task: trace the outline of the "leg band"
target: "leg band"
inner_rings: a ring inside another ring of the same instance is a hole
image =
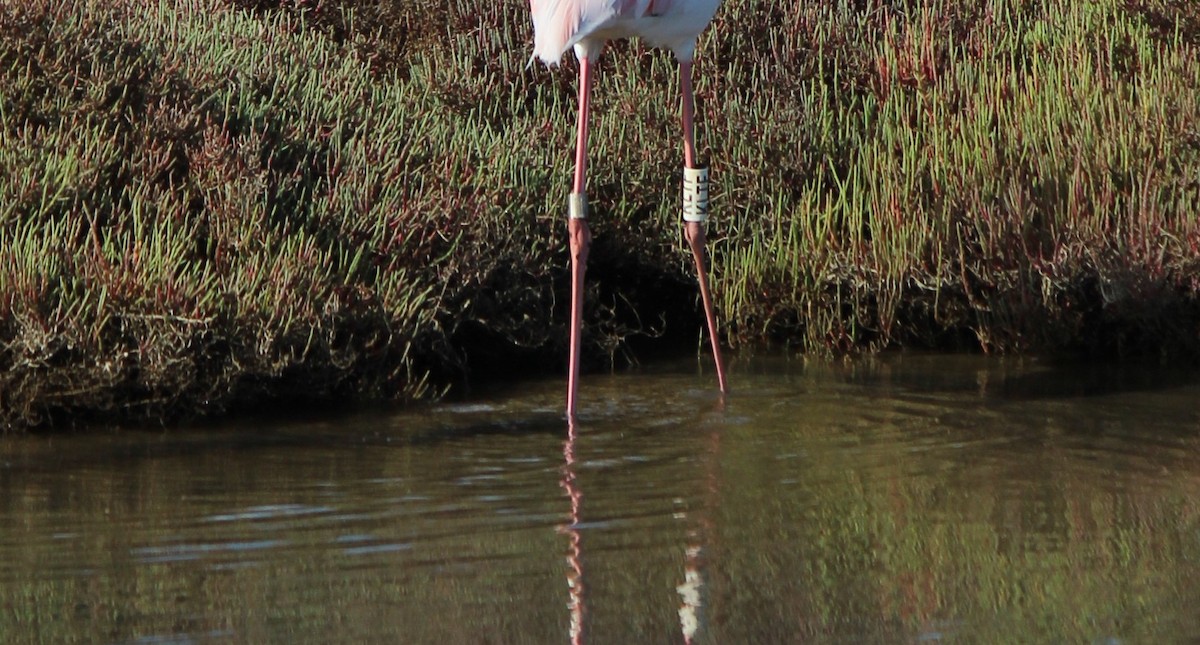
[[[571,193],[569,199],[569,219],[586,219],[588,209],[586,193]]]
[[[684,167],[683,196],[683,220],[689,222],[704,222],[708,219],[709,203],[709,174],[707,168],[688,168]]]

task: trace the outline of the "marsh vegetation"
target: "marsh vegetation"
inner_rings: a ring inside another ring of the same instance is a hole
[[[574,67],[527,67],[531,34],[524,1],[88,0],[0,0],[0,420],[9,428],[98,415],[153,418],[206,413],[261,399],[420,397],[439,392],[470,370],[520,357],[530,366],[559,365],[566,336],[565,208],[574,108]],[[1002,352],[1068,351],[1196,357],[1200,330],[1200,9],[1185,1],[864,0],[789,4],[728,0],[700,46],[697,80],[701,144],[713,170],[712,265],[726,343],[739,348],[773,342],[817,353],[913,346]],[[595,364],[603,364],[640,335],[693,340],[701,327],[678,220],[679,152],[675,68],[670,56],[633,44],[614,47],[604,60],[594,101],[593,250],[586,344]]]

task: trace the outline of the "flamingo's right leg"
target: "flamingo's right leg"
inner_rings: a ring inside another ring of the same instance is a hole
[[[582,55],[579,59],[580,68],[579,79],[579,100],[575,175],[569,206],[569,233],[572,273],[571,325],[567,404],[566,414],[570,425],[574,426],[576,418],[576,406],[579,371],[582,325],[582,312],[584,297],[584,279],[591,236],[586,219],[587,213],[586,182],[588,125],[592,72],[591,64],[588,57]]]

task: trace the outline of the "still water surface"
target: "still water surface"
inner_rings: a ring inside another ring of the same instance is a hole
[[[472,400],[401,412],[184,432],[0,438],[0,642],[508,642],[985,642],[1162,643],[1200,640],[1200,375],[1147,370],[1051,366],[1040,362],[905,354],[840,367],[774,359],[743,360],[731,371],[735,393],[722,404],[694,363],[660,365],[640,373],[584,378],[580,430],[570,437],[560,419],[563,385],[556,380],[526,384]]]

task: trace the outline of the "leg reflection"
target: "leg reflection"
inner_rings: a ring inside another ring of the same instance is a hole
[[[679,513],[677,517],[689,524],[686,535],[683,579],[676,589],[681,601],[678,611],[680,629],[684,642],[693,643],[704,624],[705,613],[711,614],[713,607],[706,608],[706,572],[716,531],[713,522],[713,515],[718,507],[721,479],[719,469],[720,431],[714,428],[705,440],[699,464],[703,483],[702,501],[695,510]],[[586,637],[587,591],[582,561],[581,524],[582,491],[577,476],[577,462],[576,455],[577,435],[576,428],[571,423],[563,448],[564,463],[561,473],[560,486],[566,493],[570,503],[569,521],[558,526],[559,532],[568,536],[569,542],[566,557],[568,565],[566,575],[568,591],[569,639],[573,645],[583,643]]]
[[[675,588],[681,597],[681,604],[678,610],[681,630],[685,643],[692,643],[699,628],[700,612],[702,604],[700,595],[704,584],[700,571],[699,558],[701,551],[697,532],[690,532],[688,545],[686,551],[684,582]]]
[[[561,531],[567,534],[570,542],[567,554],[568,565],[567,580],[569,595],[568,607],[570,614],[570,623],[569,635],[571,644],[576,645],[583,643],[585,604],[584,606],[585,592],[581,555],[581,537],[577,527],[580,521],[580,509],[582,496],[576,480],[575,467],[575,454],[576,432],[573,422],[568,429],[568,436],[564,444],[564,466],[560,483],[570,499],[570,522],[559,527]]]
[[[705,488],[703,496],[704,502],[696,513],[695,524],[687,533],[688,538],[685,550],[684,579],[676,588],[681,600],[679,611],[680,629],[685,643],[692,643],[700,629],[704,605],[703,594],[705,587],[703,554],[707,542],[711,541],[713,532],[712,513],[716,507],[720,481],[718,465],[719,461],[720,433],[716,429],[709,434],[701,464],[704,476]],[[686,512],[679,515],[686,521],[691,520]]]

